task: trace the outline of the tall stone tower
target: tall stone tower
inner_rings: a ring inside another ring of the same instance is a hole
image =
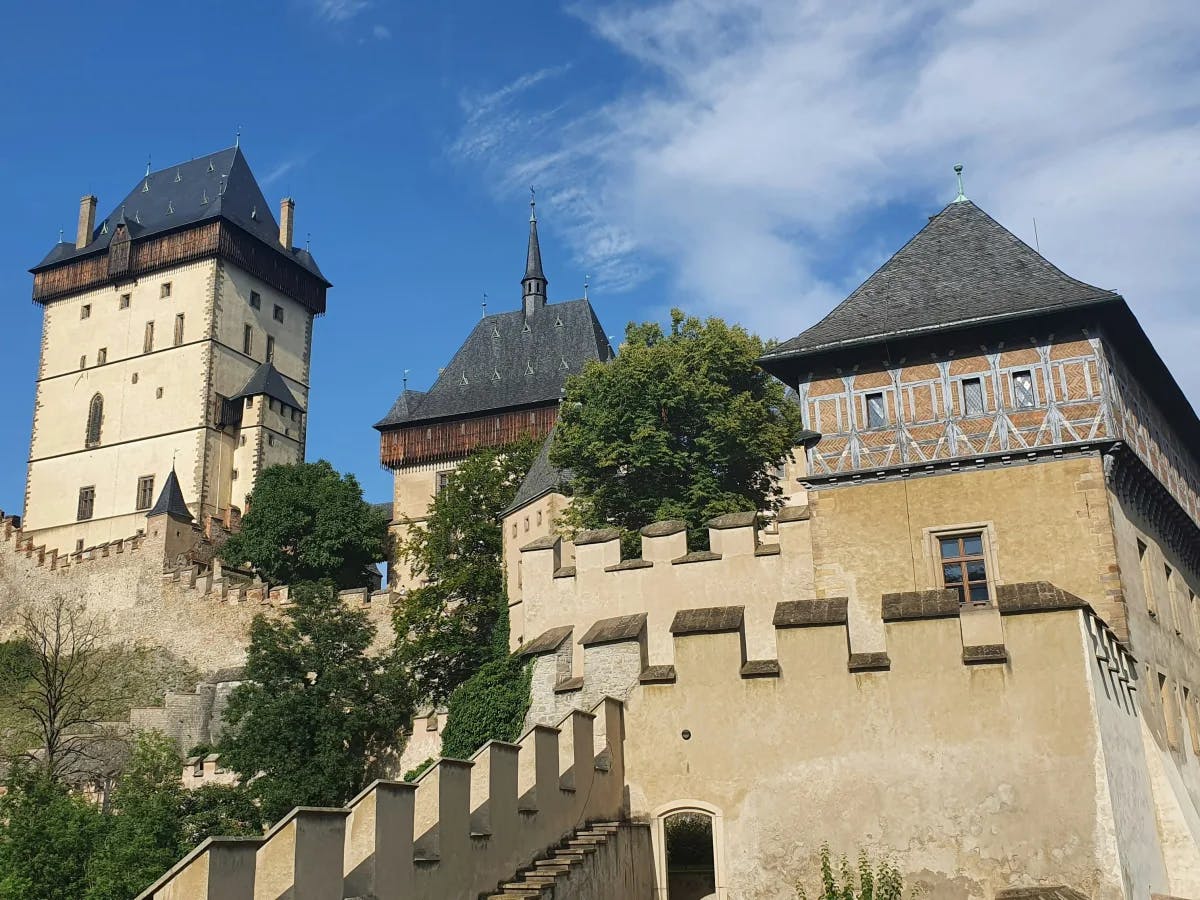
[[[262,467],[303,460],[313,317],[324,313],[328,283],[308,250],[293,247],[294,202],[285,198],[277,222],[240,149],[235,147],[146,174],[98,225],[96,197],[82,198],[76,239],[58,243],[34,269],[33,299],[45,309],[24,512],[25,533],[46,545],[66,552],[134,534],[142,528],[173,467],[189,511],[204,525],[213,517],[235,520]]]

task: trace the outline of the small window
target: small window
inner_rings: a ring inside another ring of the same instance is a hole
[[[267,437],[269,446],[274,446],[274,435],[269,433],[268,433]]]
[[[939,544],[943,586],[958,593],[960,604],[971,603],[981,605],[991,602],[982,532],[961,535],[939,537]]]
[[[149,509],[153,506],[154,500],[154,487],[155,477],[152,475],[141,477],[138,479],[136,505],[135,510],[142,510]]]
[[[80,553],[84,550],[84,540],[81,538],[76,540],[75,552]]]
[[[120,295],[119,306],[120,309],[128,309],[131,303],[131,293],[124,293]]]
[[[87,367],[86,359],[86,355],[81,355],[80,359],[79,368],[83,369]]]
[[[275,305],[273,311],[273,319],[279,322],[284,322],[284,311],[283,307],[279,305]]]
[[[106,364],[107,358],[107,348],[99,348],[97,355],[97,365],[102,365]]]
[[[515,538],[517,535],[518,527],[517,529],[517,524],[514,520],[512,527],[512,536]]]
[[[525,532],[528,532],[530,528],[530,522],[529,517],[525,517],[523,521],[523,528]]]
[[[232,480],[238,480],[239,476],[239,472],[236,468],[232,470]]]
[[[867,428],[880,428],[887,425],[886,407],[883,393],[871,393],[866,395],[867,423]]]
[[[181,313],[176,315],[174,327],[174,346],[179,346],[183,343],[184,335],[185,315]]]
[[[139,373],[135,372],[131,374],[131,383],[135,385],[138,383],[139,377]]]
[[[1036,400],[1032,372],[1028,370],[1012,372],[1013,396],[1013,404],[1016,409],[1033,409],[1036,405]]]
[[[1181,746],[1180,739],[1180,733],[1179,712],[1174,687],[1164,674],[1159,673],[1158,678],[1161,704],[1168,747],[1173,750],[1179,750]]]
[[[154,321],[148,321],[145,326],[143,352],[148,353],[152,352],[154,348]]]
[[[240,446],[246,446],[246,434],[241,434],[239,440]]]
[[[244,325],[243,342],[243,353],[248,356],[252,355],[253,345],[253,330],[251,325],[248,324]]]
[[[80,315],[80,319],[86,319],[90,318],[91,310],[91,304],[85,304],[81,306]]]
[[[543,515],[542,511],[537,511],[537,525],[541,527],[543,520]]]
[[[1151,568],[1151,560],[1147,544],[1139,539],[1137,543],[1137,548],[1144,592],[1148,614],[1153,617],[1157,617],[1158,613],[1157,602],[1157,596]]]
[[[1184,711],[1187,720],[1193,756],[1200,757],[1200,724],[1197,719],[1196,703],[1189,688],[1185,686],[1182,688],[1183,696]]]
[[[250,295],[250,306],[254,309],[261,309],[261,296],[259,292],[251,290]]]
[[[441,471],[436,474],[435,494],[439,494],[448,486],[452,472],[450,471]]]
[[[162,399],[164,394],[164,390],[161,386],[156,389],[156,399]]]
[[[984,414],[984,408],[983,389],[981,379],[977,378],[963,379],[962,385],[964,416],[980,416]]]
[[[90,520],[93,516],[94,512],[95,490],[95,486],[81,487],[79,491],[77,514],[77,521],[83,521]]]
[[[160,298],[169,298],[172,294],[172,286],[171,282],[165,282],[160,285]]]
[[[247,409],[252,408],[253,406],[253,398],[248,396],[245,400],[245,405]]]
[[[273,361],[275,342],[275,337],[268,335],[266,341],[266,353],[265,358],[267,362]]]

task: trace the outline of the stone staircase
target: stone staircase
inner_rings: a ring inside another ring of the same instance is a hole
[[[577,830],[530,865],[519,870],[512,880],[501,883],[497,891],[482,895],[485,900],[570,900],[578,895],[577,884],[589,884],[588,896],[607,896],[625,898],[649,897],[650,893],[649,828],[647,824],[622,822],[599,822]],[[595,892],[597,882],[607,884],[608,891]]]

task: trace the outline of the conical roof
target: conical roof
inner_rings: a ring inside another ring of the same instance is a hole
[[[537,230],[537,218],[531,215],[527,255],[527,263],[523,281],[533,278],[546,280],[543,272],[539,240]]]
[[[154,505],[146,515],[150,517],[165,514],[189,521],[193,521],[193,516],[188,509],[174,468],[172,468]]]
[[[236,400],[254,396],[265,395],[295,409],[303,411],[303,408],[288,387],[284,378],[269,360],[258,366],[241,390],[232,395],[229,399]]]
[[[904,336],[1062,310],[1119,299],[1119,295],[1068,276],[968,200],[950,203],[859,287],[813,327],[764,354],[763,361],[810,355],[847,346],[868,344]]]

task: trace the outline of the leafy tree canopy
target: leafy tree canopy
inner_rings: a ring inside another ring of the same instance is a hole
[[[702,526],[709,519],[725,513],[759,509],[775,501],[781,492],[773,471],[788,458],[803,427],[799,407],[785,398],[784,386],[755,363],[766,347],[759,338],[718,318],[698,319],[675,309],[667,333],[657,323],[629,324],[620,355],[609,363],[592,363],[566,383],[566,395],[551,451],[551,461],[561,469],[570,469],[575,498],[563,521],[573,528],[620,527],[629,541],[641,527],[655,521],[680,518],[689,524],[689,544],[695,549],[707,540]]]
[[[330,579],[339,589],[363,586],[367,568],[384,558],[387,538],[387,517],[364,501],[360,485],[352,474],[341,475],[325,460],[312,463],[269,467],[260,475],[249,499],[249,511],[242,519],[240,531],[231,537],[221,550],[222,560],[233,566],[250,565],[261,578],[275,585]]]
[[[501,448],[486,448],[476,451],[459,466],[433,500],[425,525],[414,529],[399,550],[414,574],[427,582],[410,592],[396,614],[397,650],[415,678],[419,697],[439,703],[483,664],[507,654],[507,603],[501,558],[502,548],[501,514],[512,501],[540,446],[531,437]]]
[[[66,786],[49,778],[42,769],[18,761],[10,773],[5,794],[0,799],[0,900],[27,900],[34,897],[46,900],[77,900],[86,893],[86,863],[101,834],[102,818],[96,806],[79,796],[71,794]]]
[[[489,740],[515,741],[520,735],[525,716],[530,706],[530,682],[533,668],[516,655],[502,657],[484,665],[452,693],[449,700],[447,725],[443,735],[442,756],[466,760]]]
[[[233,691],[224,718],[230,725],[219,747],[224,762],[246,781],[261,773],[248,787],[268,821],[274,821],[297,805],[335,806],[343,804],[379,774],[395,749],[396,738],[411,717],[411,688],[394,655],[372,656],[367,652],[376,631],[363,612],[342,605],[331,585],[294,585],[291,604],[282,618],[256,617],[251,628],[244,682]]]

